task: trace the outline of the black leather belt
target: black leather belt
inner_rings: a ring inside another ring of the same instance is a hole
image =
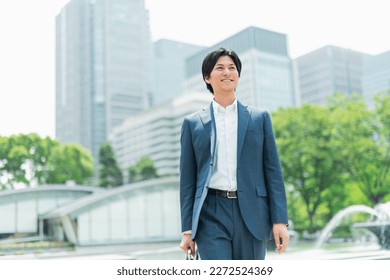
[[[215,189],[209,188],[208,193],[211,194],[216,194],[223,197],[231,199],[236,199],[237,197],[237,191],[228,191]]]

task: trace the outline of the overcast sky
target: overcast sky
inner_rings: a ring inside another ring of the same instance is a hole
[[[294,58],[325,45],[330,44],[371,54],[376,54],[390,50],[390,19],[387,6],[388,1],[380,0],[236,0],[145,0],[146,6],[150,14],[150,27],[153,41],[164,38],[205,46],[213,45],[251,25],[289,35],[288,36],[290,55]],[[55,46],[54,36],[55,17],[69,0],[10,0],[0,2],[0,135],[7,136],[12,134],[36,132],[42,136],[55,136]]]

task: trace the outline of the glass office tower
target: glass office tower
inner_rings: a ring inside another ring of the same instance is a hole
[[[374,101],[373,99],[376,94],[382,92],[390,91],[390,51],[388,51],[371,57],[365,60],[364,66],[363,85],[363,91],[365,99],[369,107],[372,108],[374,107]]]
[[[296,106],[292,61],[288,53],[287,35],[255,27],[248,27],[242,31],[211,47],[199,52],[186,60],[186,74],[187,78],[184,84],[184,90],[186,93],[199,92],[211,93],[207,91],[206,86],[202,78],[201,69],[202,62],[207,53],[220,47],[222,47],[234,50],[239,56],[243,65],[239,84],[237,90],[237,96],[239,100],[246,104],[271,111],[275,111],[280,107],[287,107]]]
[[[150,73],[150,60],[151,46],[148,22],[148,14],[144,6],[144,0],[71,0],[62,10],[56,19],[56,138],[64,143],[72,142],[81,144],[92,152],[96,160],[100,145],[107,140],[108,134],[112,128],[120,124],[126,118],[142,111],[148,107],[149,94],[148,81]]]
[[[300,89],[300,96],[302,103],[312,103],[325,105],[330,97],[337,92],[348,94],[357,93],[362,95],[363,60],[369,55],[358,52],[333,46],[326,46],[294,59],[296,60]]]
[[[185,64],[186,58],[205,48],[204,47],[166,39],[161,39],[153,44],[154,48],[154,69],[153,88],[151,97],[151,104],[154,106],[162,104],[182,94],[182,84],[185,79]]]

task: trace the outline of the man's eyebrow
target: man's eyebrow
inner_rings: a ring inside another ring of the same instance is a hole
[[[221,66],[226,65],[222,63],[218,63],[214,66]],[[231,64],[227,64],[227,65],[231,66],[235,66],[235,64],[233,63],[229,63]]]

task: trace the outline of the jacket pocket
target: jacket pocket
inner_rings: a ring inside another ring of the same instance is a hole
[[[267,197],[267,191],[265,187],[266,186],[260,185],[256,185],[256,190],[257,196],[262,197]]]

